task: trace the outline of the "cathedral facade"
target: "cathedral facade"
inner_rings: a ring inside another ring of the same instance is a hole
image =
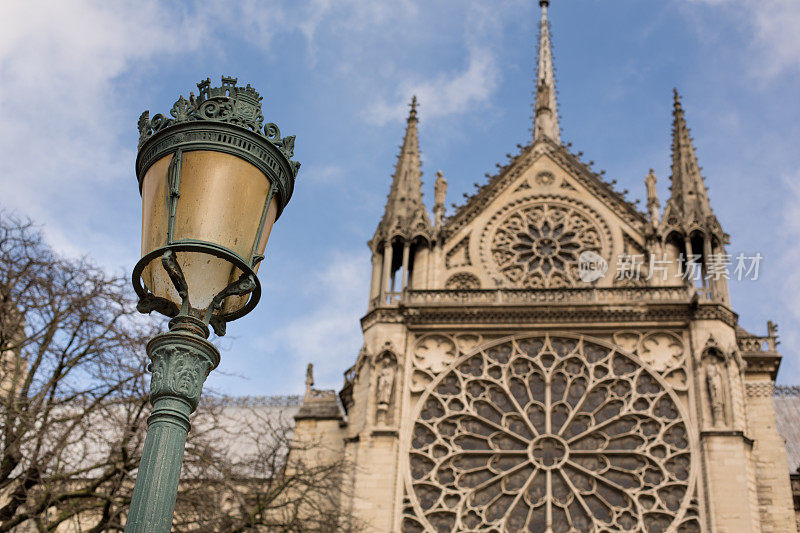
[[[561,142],[547,13],[549,1],[542,0],[533,139],[449,217],[445,217],[446,180],[440,171],[436,177],[432,217],[422,202],[417,103],[413,100],[384,215],[370,243],[372,272],[368,311],[361,320],[365,342],[340,392],[315,390],[311,379],[296,421],[296,438],[319,440],[322,450],[315,460],[344,456],[354,465],[345,483],[347,506],[376,532],[433,532],[704,531],[725,532],[796,531],[785,443],[777,429],[773,389],[780,361],[774,325],[762,337],[744,331],[731,307],[726,277],[718,273],[729,239],[713,211],[695,153],[680,97],[675,92],[670,196],[661,210],[652,170],[644,179],[648,207],[643,213]]]

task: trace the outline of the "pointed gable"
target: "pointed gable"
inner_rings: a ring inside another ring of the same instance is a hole
[[[446,257],[464,254],[475,259],[469,264],[447,263],[447,279],[466,274],[479,277],[482,287],[536,287],[579,286],[578,262],[584,251],[599,262],[604,261],[612,271],[618,254],[645,249],[647,217],[599,175],[561,144],[549,25],[547,16],[548,0],[540,0],[542,15],[540,26],[533,141],[517,155],[450,216],[441,229]],[[611,285],[612,279],[596,280],[591,281]]]
[[[454,234],[467,225],[490,204],[506,190],[540,158],[544,156],[551,159],[568,173],[587,191],[599,198],[631,225],[638,228],[646,222],[646,217],[620,193],[616,191],[586,164],[564,147],[548,140],[522,148],[520,154],[514,156],[509,164],[501,168],[499,173],[491,177],[486,185],[480,187],[477,193],[469,197],[446,222],[445,228],[448,233]],[[522,182],[516,186],[526,189],[532,186],[527,182]],[[565,183],[565,188],[572,186]]]
[[[540,0],[541,13],[533,130],[533,142],[526,147],[521,147],[521,153],[516,156],[472,196],[448,220],[444,228],[449,232],[456,232],[470,221],[497,197],[542,155],[547,155],[583,184],[584,188],[600,198],[632,225],[637,226],[644,222],[645,218],[637,209],[620,194],[612,189],[599,175],[561,144],[554,71],[548,14],[549,0]],[[529,186],[523,182],[522,187]]]

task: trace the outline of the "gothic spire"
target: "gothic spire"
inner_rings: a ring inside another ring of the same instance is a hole
[[[415,95],[411,101],[409,114],[404,139],[396,165],[393,180],[387,201],[383,218],[380,223],[376,232],[376,236],[389,238],[396,234],[411,236],[411,231],[423,229],[427,231],[431,228],[427,212],[422,199],[421,165],[419,152],[417,106],[417,99]]]
[[[549,22],[547,16],[547,11],[549,4],[549,0],[539,0],[541,11],[540,34],[534,114],[534,128],[533,139],[537,141],[546,137],[560,144],[560,131],[556,98],[555,82],[551,47]]]
[[[704,225],[713,215],[707,192],[685,117],[678,91],[674,90],[673,129],[671,179],[671,197],[669,202],[682,218],[685,224],[697,223]]]

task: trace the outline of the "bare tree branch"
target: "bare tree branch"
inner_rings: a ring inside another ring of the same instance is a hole
[[[0,531],[53,531],[64,525],[88,532],[123,531],[145,435],[146,419],[150,411],[144,345],[156,332],[151,321],[137,314],[127,279],[109,275],[86,259],[70,260],[58,256],[45,243],[30,221],[21,220],[0,211]],[[342,476],[347,466],[341,459],[310,466],[295,458],[318,444],[294,442],[290,421],[264,406],[241,407],[206,394],[195,416],[189,438],[173,528],[177,532],[207,532],[282,531],[301,532],[356,531],[354,520],[341,512]]]

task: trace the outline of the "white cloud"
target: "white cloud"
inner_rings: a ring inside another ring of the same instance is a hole
[[[345,169],[338,165],[326,165],[322,166],[307,166],[303,168],[303,181],[310,181],[321,184],[332,184],[341,182],[346,177],[346,173]]]
[[[297,279],[297,285],[308,287],[309,311],[294,318],[290,323],[278,328],[268,336],[254,340],[254,347],[260,352],[280,354],[281,359],[292,362],[293,368],[288,376],[297,377],[296,383],[301,383],[300,377],[307,363],[314,363],[317,388],[339,387],[343,370],[354,363],[362,342],[362,334],[358,319],[366,312],[370,276],[368,255],[362,250],[347,253],[337,252],[327,262],[327,266],[320,271],[310,271],[308,279]]]
[[[713,5],[715,9],[724,9],[749,30],[751,37],[749,46],[753,55],[742,58],[747,64],[749,73],[754,76],[770,78],[790,72],[798,73],[800,70],[800,4],[797,0],[689,0],[693,3]]]
[[[196,17],[203,20],[208,29],[225,29],[228,33],[234,31],[250,43],[263,50],[268,50],[273,40],[278,33],[295,27],[296,22],[278,2],[270,2],[268,6],[262,0],[238,0],[234,2],[208,2],[200,1],[192,4],[192,10],[196,13]],[[204,38],[210,37],[205,34]]]
[[[110,4],[83,0],[72,2],[3,2],[0,7],[0,97],[7,107],[0,128],[0,174],[3,180],[3,204],[18,208],[46,226],[46,233],[56,247],[70,254],[82,254],[94,243],[104,255],[120,253],[110,236],[93,216],[114,214],[114,209],[97,201],[102,191],[133,180],[131,165],[134,147],[120,144],[119,138],[134,128],[123,111],[128,96],[115,85],[115,80],[133,67],[155,57],[181,53],[195,48],[204,32],[202,21],[172,11],[155,1]],[[131,195],[135,195],[135,186],[130,185]]]
[[[495,92],[499,79],[499,72],[494,55],[486,49],[475,46],[469,48],[467,67],[462,71],[455,73],[443,73],[430,80],[424,80],[403,84],[398,88],[396,96],[391,102],[379,101],[367,111],[367,118],[372,122],[380,125],[403,118],[407,115],[407,107],[412,95],[416,95],[424,108],[426,120],[449,115],[466,113],[476,106],[485,102]]]
[[[783,205],[783,226],[784,240],[783,254],[780,259],[779,274],[784,276],[781,297],[782,311],[791,318],[787,321],[791,325],[800,324],[800,308],[796,305],[800,291],[800,249],[797,245],[800,240],[800,210],[796,209],[800,202],[800,171],[792,176],[784,176],[782,180],[784,186],[788,191],[788,197]],[[787,327],[780,331],[785,346],[800,346],[800,331],[795,327]],[[795,382],[800,369],[800,360],[797,353],[788,353],[787,357],[788,369]]]
[[[490,6],[479,3],[472,3],[467,8],[464,36],[466,51],[466,65],[462,70],[453,72],[444,72],[427,79],[421,79],[414,72],[398,76],[398,78],[411,80],[398,86],[392,98],[379,100],[366,110],[366,118],[377,125],[401,119],[407,115],[407,107],[412,95],[416,95],[424,108],[426,120],[467,113],[476,107],[487,103],[499,85],[501,74],[494,48],[497,43],[496,36],[502,32],[502,23],[500,11],[496,6]]]
[[[45,225],[48,238],[60,251],[76,256],[90,251],[112,265],[128,264],[136,259],[129,243],[138,236],[138,206],[132,169],[135,153],[132,118],[140,109],[131,109],[134,83],[143,83],[138,99],[143,99],[153,83],[138,81],[158,70],[167,61],[186,56],[215,41],[224,41],[232,32],[267,51],[278,36],[298,32],[305,38],[311,62],[323,29],[349,44],[348,50],[365,39],[388,33],[408,40],[421,4],[413,0],[387,3],[358,0],[310,0],[286,6],[270,5],[254,0],[219,5],[202,2],[180,5],[147,0],[131,3],[107,3],[84,0],[65,2],[53,0],[34,2],[2,2],[0,10],[0,98],[16,111],[5,113],[0,128],[0,170],[3,205],[15,207]],[[496,88],[498,73],[495,57],[479,40],[492,16],[471,16],[465,36],[469,54],[465,70],[424,79],[410,75],[402,77],[416,81],[402,86],[393,96],[372,107],[374,120],[380,122],[404,116],[409,95],[416,92],[426,107],[427,118],[462,113],[487,100]],[[109,231],[108,219],[125,230],[124,240]],[[364,69],[354,53],[339,58],[342,65],[355,61],[359,71]],[[102,202],[113,197],[118,205],[110,206]],[[380,100],[381,89],[371,91]],[[471,14],[481,10],[473,6]]]
[[[756,41],[762,52],[764,75],[775,75],[788,71],[800,71],[800,14],[800,3],[796,0],[786,0],[752,1],[748,3],[752,10],[756,32]]]

